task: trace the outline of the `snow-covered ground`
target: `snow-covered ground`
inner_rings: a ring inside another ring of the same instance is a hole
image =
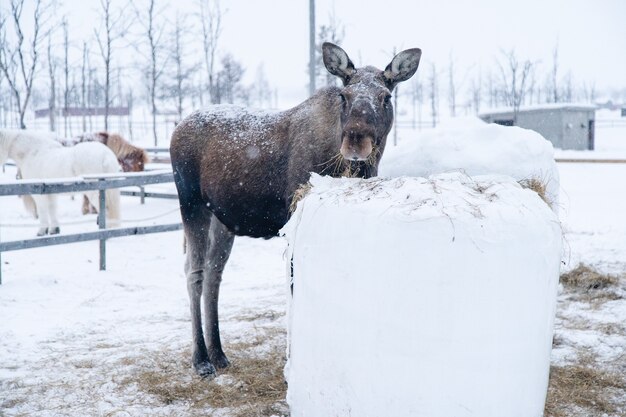
[[[257,386],[237,369],[237,362],[249,364],[252,358],[261,358],[280,372],[283,362],[284,337],[285,291],[285,242],[281,239],[268,240],[237,238],[225,275],[220,299],[223,339],[236,367],[212,382],[196,380],[187,363],[190,340],[189,312],[183,268],[182,231],[115,239],[108,241],[108,270],[98,271],[98,242],[91,242],[3,253],[0,297],[0,416],[185,416],[206,415],[225,416],[284,415],[284,404],[279,400],[248,408],[260,394]],[[570,270],[581,261],[605,273],[624,274],[626,265],[626,164],[558,164],[561,186],[560,207],[565,243],[563,270]],[[564,288],[559,296],[553,366],[565,366],[576,361],[582,351],[590,355],[598,367],[623,372],[626,367],[626,300],[625,282],[623,276],[613,297],[599,304],[573,298]],[[126,225],[163,223],[179,220],[176,200],[148,199],[143,207],[135,197],[122,197],[122,215]],[[0,240],[5,241],[28,238],[36,234],[36,221],[28,218],[17,197],[0,197]],[[65,197],[60,202],[62,233],[96,229],[94,216],[80,216],[80,198]],[[606,414],[611,417],[625,414],[626,390],[617,388],[613,394],[622,406],[621,411]],[[231,408],[215,397],[225,390],[239,399]],[[610,134],[626,143],[626,129],[614,128]],[[15,169],[8,166],[0,181],[14,179]],[[419,132],[402,131],[401,140],[418,137]],[[587,416],[585,409],[573,409],[567,416]],[[601,146],[605,130],[597,130],[597,145]],[[151,187],[172,191],[171,184]],[[284,392],[284,387],[271,386],[277,393]],[[620,152],[611,144],[607,152]]]

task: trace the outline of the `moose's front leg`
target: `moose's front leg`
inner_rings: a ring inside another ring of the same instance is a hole
[[[208,348],[208,353],[210,361],[216,368],[221,369],[228,367],[230,364],[223,350],[220,337],[218,307],[220,286],[222,279],[222,273],[230,255],[234,240],[234,235],[213,215],[211,222],[209,234],[210,241],[207,271],[203,286],[205,315],[205,326],[206,344]]]

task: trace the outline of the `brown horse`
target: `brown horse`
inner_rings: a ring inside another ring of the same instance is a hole
[[[115,133],[100,132],[94,133],[86,133],[70,139],[63,139],[59,141],[65,146],[72,146],[80,142],[93,141],[97,141],[102,143],[109,147],[115,154],[124,172],[136,172],[143,171],[146,164],[149,160],[147,152],[143,149],[133,145],[127,141],[121,136]]]
[[[201,376],[213,376],[218,368],[228,367],[229,362],[222,349],[219,331],[218,314],[219,289],[223,270],[229,257],[235,235],[270,238],[288,221],[290,204],[297,189],[308,181],[311,172],[336,176],[347,175],[362,177],[375,176],[393,120],[391,94],[397,83],[409,79],[417,69],[421,54],[420,49],[410,49],[397,54],[383,72],[373,67],[356,68],[346,53],[336,45],[325,43],[323,47],[323,60],[328,71],[342,80],[343,88],[333,87],[321,89],[303,103],[287,111],[275,113],[254,112],[233,106],[217,106],[205,112],[196,112],[181,122],[173,133],[170,149],[171,158],[188,249],[185,267],[190,300],[192,327],[192,365]],[[204,333],[202,327],[201,298],[204,293]]]

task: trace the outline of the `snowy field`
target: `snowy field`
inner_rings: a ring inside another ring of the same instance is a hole
[[[98,242],[91,242],[3,253],[0,303],[0,416],[287,416],[282,377],[285,347],[285,242],[279,238],[267,241],[238,237],[224,276],[220,300],[222,336],[234,366],[211,382],[196,379],[188,363],[191,336],[185,279],[183,274],[182,231],[109,240],[107,272],[98,271]],[[563,272],[572,270],[582,263],[603,274],[613,274],[605,280],[600,279],[589,288],[571,283],[560,288],[552,363],[552,381],[546,416],[561,417],[603,416],[614,417],[626,415],[626,388],[622,375],[626,374],[626,196],[626,164],[558,163],[561,186],[559,209],[564,231]],[[123,225],[168,223],[179,220],[176,200],[149,199],[141,206],[137,197],[122,197]],[[0,197],[0,240],[5,241],[29,238],[36,234],[36,221],[29,218],[17,197]],[[60,203],[62,233],[96,229],[95,216],[80,216],[81,199],[63,196]],[[598,130],[597,147],[616,154],[626,148],[626,129]],[[15,177],[15,169],[8,166],[0,181],[7,181]],[[419,136],[419,132],[401,131],[401,140]],[[174,192],[171,184],[150,188]],[[603,133],[610,134],[611,145],[603,145]]]

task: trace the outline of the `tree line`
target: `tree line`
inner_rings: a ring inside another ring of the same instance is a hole
[[[395,97],[411,104],[411,118],[415,126],[420,126],[428,121],[433,127],[437,125],[442,110],[440,104],[442,96],[450,116],[477,114],[488,108],[508,107],[512,109],[515,118],[521,106],[549,103],[562,103],[579,102],[594,103],[599,96],[594,82],[576,81],[571,70],[563,71],[559,61],[559,46],[557,41],[553,47],[550,61],[546,62],[522,56],[513,48],[499,50],[492,61],[487,63],[487,68],[474,64],[468,65],[464,69],[451,51],[447,65],[439,65],[426,59],[409,84],[396,87]],[[345,27],[332,11],[325,24],[319,27],[317,49],[321,49],[321,43],[328,41],[341,45],[345,35]],[[318,56],[316,81],[318,86],[335,85],[336,79],[323,70],[320,56]],[[388,52],[392,57],[396,49]],[[422,114],[426,107],[426,115]]]
[[[261,65],[257,70],[253,85],[243,85],[244,66],[231,54],[219,48],[224,12],[218,0],[197,0],[189,13],[171,12],[162,0],[99,0],[98,19],[91,34],[78,45],[67,17],[55,18],[54,8],[58,5],[52,0],[11,0],[0,12],[0,118],[0,125],[8,125],[6,118],[15,115],[19,128],[26,128],[26,112],[32,108],[48,108],[50,130],[56,130],[58,116],[64,117],[63,134],[68,135],[67,119],[72,114],[82,116],[82,129],[86,132],[97,108],[107,130],[113,108],[131,108],[138,99],[143,100],[150,110],[153,136],[157,141],[157,115],[167,112],[175,114],[180,121],[186,108],[221,103],[238,103],[268,108],[275,97]],[[201,29],[201,55],[191,48],[199,34],[190,32],[192,27]],[[141,80],[141,87],[130,81]],[[130,50],[134,58],[128,57]]]
[[[218,0],[196,0],[188,13],[172,12],[162,0],[99,0],[98,15],[92,33],[79,43],[67,16],[55,17],[56,0],[11,0],[0,9],[0,125],[7,126],[7,117],[15,117],[20,128],[26,128],[26,112],[33,108],[47,108],[50,130],[56,130],[60,116],[64,135],[68,135],[68,116],[81,116],[83,131],[90,130],[92,117],[102,117],[107,130],[113,109],[131,109],[139,99],[148,107],[151,118],[152,135],[157,143],[157,116],[166,112],[181,120],[187,108],[222,103],[235,103],[258,107],[271,107],[276,94],[269,84],[262,65],[257,68],[254,82],[250,85],[242,84],[246,69],[234,55],[219,46],[225,12]],[[451,51],[447,66],[425,61],[410,84],[397,87],[395,98],[411,104],[413,124],[421,126],[425,121],[435,127],[440,117],[442,97],[450,115],[475,114],[487,107],[512,107],[515,113],[524,105],[578,101],[595,102],[597,94],[594,82],[576,82],[571,72],[561,70],[558,43],[554,46],[551,62],[546,63],[520,56],[514,49],[501,50],[487,68],[476,65],[462,66]],[[335,84],[337,80],[325,71],[321,57],[321,42],[328,41],[341,45],[345,36],[344,26],[332,11],[326,23],[318,26],[315,62],[317,88]],[[200,44],[200,54],[193,48]],[[142,80],[140,85],[128,80]]]

